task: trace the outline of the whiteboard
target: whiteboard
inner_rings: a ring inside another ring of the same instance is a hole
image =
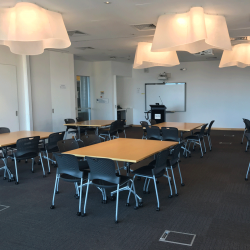
[[[155,105],[155,103],[157,103],[165,105],[167,109],[167,111],[186,111],[186,103],[185,99],[186,93],[186,83],[170,83],[156,84],[158,83],[152,84],[147,84],[146,82],[145,87],[145,107],[146,111],[147,111],[151,110],[150,105]]]

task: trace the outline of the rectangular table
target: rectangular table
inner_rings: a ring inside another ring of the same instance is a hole
[[[67,124],[63,124],[66,126],[74,126],[78,128],[78,137],[80,140],[80,128],[83,127],[95,127],[96,129],[96,133],[98,136],[98,128],[111,125],[112,122],[114,122],[114,120],[88,120],[86,121],[78,122]]]
[[[206,123],[192,123],[176,122],[162,122],[164,123],[159,123],[152,126],[156,126],[160,128],[163,127],[174,127],[178,129],[181,133],[181,138],[183,137],[183,133],[185,132],[189,132],[195,129],[200,127]]]
[[[9,179],[13,179],[13,175],[9,169],[7,165],[7,147],[13,145],[15,145],[17,140],[22,138],[29,137],[40,136],[40,139],[47,139],[51,133],[52,132],[33,131],[18,131],[16,132],[12,132],[8,133],[0,134],[0,148],[2,148],[3,158],[4,156],[3,160],[5,165],[2,169],[3,169],[8,172],[9,178]]]
[[[110,159],[116,161],[123,161],[128,175],[130,170],[130,163],[136,163],[171,147],[178,144],[178,142],[163,141],[151,140],[147,140],[124,138],[119,138],[113,140],[107,141],[89,146],[65,152],[65,154],[69,154],[74,155],[78,157],[85,157],[85,156],[97,158],[103,158]],[[119,191],[128,190],[128,187],[124,187]],[[137,195],[140,200],[142,199]]]

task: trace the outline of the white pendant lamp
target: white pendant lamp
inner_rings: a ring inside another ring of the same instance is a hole
[[[7,45],[13,53],[24,55],[35,55],[43,53],[45,48],[52,48],[61,49],[69,47],[71,44],[61,14],[56,12],[50,11],[42,8],[32,3],[19,2],[12,8],[0,8],[0,45]]]
[[[212,48],[216,48],[224,50],[231,50],[231,44],[226,22],[225,18],[223,16],[215,15],[211,15],[205,14],[202,7],[192,7],[189,12],[181,14],[169,14],[160,16],[157,24],[152,47],[152,52],[169,51],[187,51],[191,53],[196,53]]]
[[[139,42],[137,47],[133,68],[138,69],[153,67],[158,66],[169,67],[174,66],[180,64],[178,58],[176,51],[158,52],[151,52],[152,43],[140,42]]]
[[[250,43],[244,43],[233,46],[233,47],[232,51],[224,51],[221,59],[219,67],[221,68],[225,67],[236,66],[242,68],[246,68],[244,67],[250,66]]]

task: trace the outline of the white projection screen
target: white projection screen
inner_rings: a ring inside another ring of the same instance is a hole
[[[146,83],[145,86],[145,110],[147,111],[151,110],[150,105],[155,105],[155,103],[159,103],[160,105],[164,104],[167,108],[167,111],[183,112],[186,111],[186,83],[165,83],[161,84],[157,83]]]

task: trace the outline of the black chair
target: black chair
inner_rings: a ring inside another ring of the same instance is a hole
[[[57,142],[63,140],[65,133],[66,132],[56,132],[58,133],[53,133],[49,135],[48,139],[48,143],[44,144],[40,149],[40,150],[42,153],[42,157],[45,159],[47,159],[48,165],[48,174],[50,174],[50,162],[51,160],[52,164],[56,164],[56,161],[55,161],[50,158],[49,157],[48,153],[58,152],[59,150],[57,144]]]
[[[8,147],[1,148],[0,146],[0,151],[2,151],[2,156],[0,156],[0,159],[4,162],[4,166],[2,167],[0,167],[0,170],[4,170],[4,175],[3,179],[6,180],[6,173],[8,173],[9,179],[10,182],[13,178],[12,179],[12,174],[8,168],[7,165],[7,160],[8,150],[12,150],[12,154],[13,153],[13,149]],[[4,127],[0,127],[0,134],[10,133],[10,132],[9,128]],[[13,146],[14,148],[14,145]]]
[[[126,134],[125,129],[126,121],[124,120],[118,120],[117,123],[117,133],[119,137],[119,133],[124,133],[125,138],[126,138]]]
[[[246,175],[245,179],[247,182],[249,173],[250,167],[250,161],[249,163]]]
[[[212,126],[215,121],[213,120],[212,120],[209,125],[207,129],[204,133],[204,138],[205,136],[209,139],[208,140],[210,151],[212,150],[212,144],[210,135],[211,129]],[[201,132],[199,131],[197,132],[195,132],[194,135],[197,135]]]
[[[66,126],[65,137],[65,139],[67,139],[67,135],[69,134],[73,134],[71,133],[75,134],[75,138],[78,133],[78,128],[75,126]],[[66,119],[64,119],[65,123],[66,124],[70,124],[75,123],[75,120],[70,118]]]
[[[79,209],[77,213],[78,216],[82,215],[81,214],[81,209],[82,191],[82,187],[87,183],[83,184],[83,183],[87,177],[87,175],[84,176],[84,172],[79,170],[78,160],[75,156],[71,155],[64,154],[54,153],[54,156],[58,165],[55,182],[53,196],[52,201],[52,205],[49,207],[54,210],[55,206],[54,199],[55,201],[55,195],[58,191],[58,186],[60,178],[61,179],[68,182],[73,182],[75,185],[78,191],[79,195]]]
[[[84,133],[86,135],[87,134],[87,130],[95,130],[95,128],[85,127],[80,127],[80,133]],[[81,117],[76,117],[76,121],[79,122],[81,122],[86,121]]]
[[[243,121],[245,125],[245,127],[242,138],[241,144],[243,144],[243,142],[245,135],[246,132],[250,132],[250,128],[249,124],[250,126],[250,121],[247,119],[243,118]]]
[[[185,140],[187,140],[186,147],[185,145],[186,150],[187,150],[187,146],[188,146],[188,150],[191,157],[191,154],[189,150],[190,146],[191,143],[198,144],[200,147],[201,153],[201,157],[203,157],[203,153],[202,148],[201,141],[203,141],[204,149],[205,154],[206,152],[206,148],[204,140],[204,134],[206,127],[209,124],[206,124],[202,126],[200,130],[199,134],[195,135],[191,135],[186,137]],[[187,155],[187,151],[186,152],[186,157]]]
[[[88,146],[102,142],[101,141],[101,140],[99,136],[95,134],[90,134],[92,135],[86,135],[81,137],[81,141],[82,141],[84,146]]]
[[[39,152],[39,147],[40,136],[36,136],[34,137],[30,137],[24,138],[17,140],[16,145],[16,150],[13,154],[8,156],[9,158],[14,159],[15,164],[16,176],[16,180],[15,184],[18,184],[19,182],[18,177],[17,164],[17,160],[21,160],[32,159],[32,173],[34,173],[34,161],[35,157],[39,156],[40,158],[41,163],[43,171],[43,177],[46,177],[42,159],[41,152]]]
[[[60,153],[61,153],[80,148],[79,147],[80,140],[79,142],[74,139],[68,139],[66,140],[62,140],[57,142],[57,145]],[[82,159],[83,159],[82,157],[78,157],[76,158],[81,161],[79,161],[78,160],[79,169],[80,171],[84,171],[88,169],[89,169],[89,167],[87,161],[83,161]]]
[[[142,139],[146,139],[147,137],[146,136],[147,132],[146,128],[148,127],[148,123],[145,121],[140,121],[141,127],[142,125],[143,133]]]
[[[144,185],[143,191],[146,192],[145,186],[146,188],[146,185],[148,190],[148,188],[149,183],[148,181],[148,186],[147,183],[147,179],[151,180],[152,178],[154,181],[154,183],[157,201],[157,211],[160,211],[160,205],[157,188],[156,182],[158,178],[162,177],[166,171],[167,164],[166,166],[166,164],[169,153],[169,150],[164,150],[156,155],[156,157],[155,161],[151,162],[149,165],[141,167],[133,171],[132,174],[134,174],[133,182],[136,176],[137,176],[146,178]]]
[[[155,140],[162,140],[161,131],[159,127],[155,126],[150,126],[152,127],[147,126],[146,129],[147,132],[146,139]]]
[[[118,123],[119,122],[115,121],[111,123],[110,128],[106,130],[104,129],[100,130],[100,132],[99,137],[103,139],[104,139],[104,141],[107,139],[111,140],[111,138],[112,136],[114,140],[114,138],[118,138],[117,135],[118,127]]]
[[[117,175],[115,171],[115,164],[113,160],[107,159],[97,158],[99,159],[87,157],[86,158],[90,168],[90,172],[88,177],[88,181],[85,199],[84,210],[82,216],[86,216],[86,209],[87,201],[89,186],[90,182],[97,187],[100,188],[104,189],[109,188],[116,188],[117,190],[116,205],[116,211],[115,222],[118,223],[118,210],[119,194],[119,190],[120,186],[127,184],[131,182],[130,190],[128,196],[126,205],[129,206],[129,200],[132,188],[135,195],[135,199],[136,203],[135,209],[139,208],[138,207],[138,203],[136,195],[135,187],[131,177],[122,175]]]
[[[247,142],[245,152],[247,152],[249,146],[250,138],[250,133],[246,132],[248,133],[245,133],[245,138],[246,136]]]
[[[176,188],[176,183],[174,175],[173,168],[175,168],[177,165],[179,173],[181,182],[181,186],[185,186],[185,183],[184,185],[183,181],[179,164],[179,160],[180,152],[182,146],[183,145],[179,144],[173,147],[173,149],[172,154],[170,158],[168,158],[167,163],[167,167],[166,172],[168,169],[171,170],[175,189],[175,195],[178,196],[177,187]],[[170,186],[171,194],[172,196],[172,190]]]
[[[245,136],[247,140],[246,148],[245,152],[246,150],[246,153],[249,146],[250,134],[250,121],[246,119],[245,120],[246,129]]]
[[[152,119],[149,120],[149,121],[151,125],[151,126],[157,124],[156,120]]]
[[[165,141],[169,141],[180,142],[179,133],[178,134],[178,129],[174,127],[163,127],[161,128],[162,134],[162,140]]]

